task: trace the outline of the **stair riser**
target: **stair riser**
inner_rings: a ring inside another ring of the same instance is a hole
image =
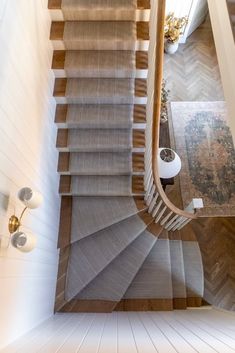
[[[105,14],[103,10],[100,14],[97,10],[96,19],[94,20],[98,21],[102,20],[103,21],[116,21],[114,20],[121,21],[127,21],[129,20],[123,11],[119,16],[108,13]],[[143,21],[148,22],[150,17],[150,10],[148,9],[142,10],[137,8],[136,13],[135,20],[138,21]],[[60,21],[69,20],[69,18],[65,18],[61,9],[50,9],[50,14],[53,22],[54,21]],[[81,11],[77,14],[77,20],[89,21],[93,20],[92,18],[87,16],[87,14],[82,14]],[[72,18],[73,21],[76,18]]]
[[[90,43],[86,43],[82,44],[74,43],[71,47],[66,49],[72,50],[133,50],[133,49],[137,51],[148,51],[149,47],[149,41],[147,40],[137,40],[134,47],[132,42],[128,43],[118,43],[114,49],[113,44],[114,43],[103,43],[105,44],[100,43],[95,45]],[[65,44],[63,40],[52,40],[53,48],[56,50],[65,50],[66,48]]]
[[[56,78],[66,78],[64,77],[71,78],[97,78],[101,77],[106,78],[114,78],[112,77],[121,78],[147,78],[148,72],[148,70],[136,70],[134,74],[134,76],[132,72],[125,72],[122,70],[118,71],[118,70],[106,72],[105,70],[101,71],[102,70],[96,71],[91,71],[93,70],[86,71],[80,72],[82,71],[69,70],[57,69],[53,69]]]
[[[116,98],[108,97],[99,98],[99,99],[92,97],[81,98],[77,97],[72,98],[66,97],[58,97],[54,96],[55,100],[56,100],[57,104],[137,104],[146,105],[147,103],[147,97],[134,97],[134,99],[129,98],[125,96]]]

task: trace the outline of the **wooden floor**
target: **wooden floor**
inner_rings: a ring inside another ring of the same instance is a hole
[[[101,314],[57,314],[51,319],[41,326],[2,351],[2,353],[114,353],[193,353],[197,352],[202,353],[231,353],[235,351],[235,316],[230,314],[208,309],[193,310],[158,313],[137,313],[133,312],[123,313]]]
[[[186,44],[181,44],[177,53],[173,55],[165,55],[164,76],[167,82],[167,88],[170,89],[170,101],[215,101],[224,100],[219,70],[210,22],[208,17],[204,24],[189,37]],[[235,310],[235,218],[224,218],[202,218],[193,222],[184,229],[183,233],[189,237],[196,237],[199,242],[202,254],[204,269],[205,286],[204,299],[209,303],[228,310]],[[168,196],[178,207],[182,207],[179,182],[178,178],[175,178],[175,185],[167,187],[167,192]],[[171,121],[169,121],[172,148],[174,148],[174,139]]]
[[[169,101],[219,101],[224,100],[222,85],[220,75],[213,36],[209,16],[206,21],[188,38],[186,44],[180,44],[177,52],[173,55],[165,54],[164,69],[164,77],[166,81],[166,88],[170,89]]]

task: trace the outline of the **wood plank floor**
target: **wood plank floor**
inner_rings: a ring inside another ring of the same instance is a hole
[[[167,83],[167,87],[170,91],[169,99],[172,101],[219,101],[224,100],[222,85],[220,77],[220,73],[217,59],[215,46],[209,16],[206,21],[188,38],[186,44],[180,44],[177,52],[173,55],[165,54],[164,63],[164,77]]]
[[[206,21],[187,39],[187,43],[180,45],[178,52],[173,55],[165,55],[164,76],[167,82],[167,88],[171,90],[169,98],[172,101],[213,101],[224,100],[222,87],[211,26],[209,16]],[[197,238],[201,249],[204,268],[205,287],[204,298],[207,302],[216,306],[229,310],[235,310],[235,218],[202,218],[193,222],[182,230],[182,236]],[[179,178],[175,178],[175,186],[168,186],[166,192],[173,203],[179,207],[183,207],[180,192]],[[174,148],[174,135],[171,121],[169,121],[172,148]]]
[[[202,353],[232,353],[235,349],[235,315],[226,313],[212,309],[195,309],[193,310],[168,312],[160,313],[139,313],[133,312],[105,314],[57,314],[51,319],[14,343],[0,352],[4,353],[106,353],[193,353],[197,352]]]

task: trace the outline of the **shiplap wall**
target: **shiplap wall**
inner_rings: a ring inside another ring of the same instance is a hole
[[[23,220],[23,230],[36,233],[38,241],[36,249],[32,253],[24,254],[10,247],[6,250],[0,249],[0,348],[12,341],[52,315],[54,302],[58,258],[57,243],[60,200],[58,196],[57,155],[55,146],[56,136],[56,129],[53,123],[54,118],[55,102],[52,96],[54,77],[50,70],[52,54],[52,47],[49,40],[50,18],[47,8],[47,0],[0,0],[0,7],[0,178],[0,234],[7,234],[7,222],[10,215],[15,211],[18,216],[22,209],[22,204],[17,200],[16,196],[18,189],[24,186],[29,186],[40,191],[43,195],[44,199],[43,205],[38,209],[28,211]]]

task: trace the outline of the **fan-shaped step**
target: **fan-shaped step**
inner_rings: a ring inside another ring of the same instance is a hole
[[[111,312],[116,305],[121,299],[130,284],[152,248],[157,240],[157,238],[147,231],[145,231],[134,241],[118,256],[77,295],[70,303],[73,307],[73,311],[98,311],[107,311],[107,301],[109,304],[109,311]]]
[[[146,206],[143,200],[139,199],[135,199],[132,197],[73,197],[71,200],[71,209],[70,213],[71,223],[71,231],[69,228],[69,231],[71,238],[70,240],[72,243],[119,222],[136,214],[140,211],[146,209]],[[62,211],[61,218],[61,223],[65,221],[65,216]],[[64,232],[60,234],[62,238]],[[62,210],[66,210],[64,206]],[[63,203],[64,198],[62,198]]]
[[[67,274],[66,295],[66,299],[70,300],[75,296],[90,282],[113,260],[130,244],[145,230],[146,225],[137,214],[124,220],[86,238],[76,242],[71,245],[70,255]]]
[[[53,57],[52,68],[57,78],[58,77],[65,77],[72,78],[81,77],[92,78],[96,77],[111,78],[124,78],[147,77],[148,61],[148,53],[143,51],[133,52],[135,51],[67,51],[59,50],[54,52]]]
[[[132,21],[136,20],[136,10],[144,10],[150,8],[150,4],[149,0],[110,0],[112,1],[102,0],[49,0],[48,5],[49,10],[62,10],[64,19],[69,21],[73,20],[80,21],[112,21],[116,20],[121,21]],[[95,9],[95,11],[91,11],[91,9]]]
[[[173,310],[173,305],[172,301],[173,295],[172,287],[171,270],[170,249],[169,240],[167,239],[158,239],[158,240],[135,277],[125,294],[122,301],[117,306],[117,310],[165,310]]]
[[[66,170],[62,168],[58,168],[60,173],[66,175],[129,175],[132,173],[132,154],[129,152],[116,153],[106,152],[107,153],[99,152],[89,152],[91,153],[83,152],[79,153],[70,153],[68,157],[67,166]],[[64,165],[63,162],[66,163],[67,155],[65,157],[62,152],[59,159],[59,167]]]
[[[200,249],[198,243],[194,241],[183,241],[182,244],[184,260],[184,266],[186,286],[187,300],[187,306],[201,306],[201,300],[203,296],[204,290],[204,278],[202,261]]]
[[[54,48],[57,50],[114,50],[148,50],[149,38],[149,27],[148,22],[116,21],[98,22],[100,21],[70,21],[66,22],[60,21],[52,22],[51,29],[50,38],[53,42]]]
[[[124,129],[132,127],[132,123],[139,124],[146,124],[146,109],[145,105],[123,105],[77,105],[57,104],[55,119],[56,124],[61,128],[67,128],[94,129]]]
[[[59,191],[61,195],[86,196],[130,196],[132,193],[132,179],[131,175],[123,176],[103,176],[99,175],[93,176],[88,175],[84,176],[82,175],[80,176],[73,176],[69,177],[70,179],[66,176],[61,176],[60,181],[60,187]]]
[[[174,309],[186,309],[187,305],[186,296],[187,296],[186,289],[185,281],[184,262],[182,245],[182,241],[180,240],[170,240],[170,247],[171,263],[172,279],[173,295],[174,301],[173,299]]]
[[[111,79],[93,78],[57,78],[55,81],[54,91],[53,95],[58,103],[67,104],[135,104],[146,104],[147,90],[147,83],[146,79],[125,79],[115,78]]]
[[[132,138],[131,131],[126,129],[101,129],[97,130],[85,129],[73,129],[69,130],[59,129],[57,137],[57,147],[59,151],[64,152],[124,152],[131,151],[132,145]]]

